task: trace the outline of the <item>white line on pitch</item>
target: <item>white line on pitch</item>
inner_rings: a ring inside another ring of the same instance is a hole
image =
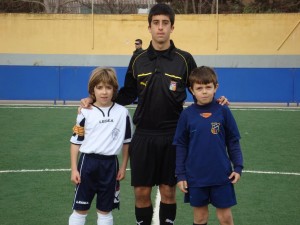
[[[11,170],[0,170],[0,173],[19,173],[36,172],[59,172],[70,171],[70,169],[50,169],[46,168],[44,169],[29,169]],[[263,171],[247,170],[243,170],[243,173],[248,173],[261,174],[265,174],[282,175],[291,175],[300,176],[300,173],[296,172],[288,172],[270,171]],[[125,169],[128,171],[131,169],[129,168]]]
[[[71,171],[71,169],[49,169],[45,168],[47,169],[28,169],[12,170],[0,170],[0,173],[20,173],[35,172],[58,172]],[[127,168],[126,170],[131,170]]]
[[[161,198],[159,190],[159,186],[157,189],[156,199],[155,197],[155,203],[153,216],[152,221],[152,225],[159,225],[159,211]]]
[[[0,173],[20,173],[35,172],[57,172],[66,171],[70,171],[70,169],[49,169],[45,168],[47,169],[29,169],[13,170],[0,170]]]
[[[300,173],[292,172],[284,172],[268,171],[259,171],[247,170],[243,170],[243,173],[248,173],[263,174],[273,174],[277,175],[275,174],[282,175],[294,175],[299,176],[300,174]]]

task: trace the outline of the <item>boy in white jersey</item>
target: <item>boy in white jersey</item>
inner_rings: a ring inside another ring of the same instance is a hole
[[[75,195],[73,205],[73,212],[69,218],[69,225],[84,225],[92,201],[95,195],[97,195],[96,202],[97,213],[98,217],[97,222],[98,225],[113,225],[113,217],[111,211],[119,206],[119,181],[124,179],[128,160],[128,147],[132,137],[132,129],[130,114],[126,108],[114,102],[118,89],[118,84],[115,71],[111,68],[96,68],[92,73],[88,85],[88,89],[90,96],[94,101],[92,109],[81,109],[81,111],[77,116],[76,124],[73,129],[73,135],[70,140],[71,144],[70,150],[71,160],[71,181],[76,184]],[[120,170],[117,157],[120,152],[122,148],[123,154],[123,158]],[[81,153],[78,161],[79,152]]]

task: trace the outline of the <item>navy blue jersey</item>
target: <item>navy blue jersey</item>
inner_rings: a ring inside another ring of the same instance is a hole
[[[230,182],[229,177],[233,169],[240,174],[243,167],[243,158],[239,142],[240,136],[236,122],[230,110],[227,106],[220,106],[215,99],[210,103],[204,106],[193,104],[182,112],[178,124],[173,144],[176,145],[176,173],[178,181],[187,180],[189,187],[202,187],[216,185],[222,185]]]

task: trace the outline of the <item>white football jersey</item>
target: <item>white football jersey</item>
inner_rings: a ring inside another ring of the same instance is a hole
[[[116,103],[112,103],[114,104],[110,107],[97,107],[93,105],[91,109],[81,109],[81,113],[78,114],[75,127],[82,132],[74,131],[73,135],[69,141],[74,144],[80,145],[80,152],[89,154],[90,153],[105,155],[115,155],[119,154],[122,148],[123,143],[130,143],[132,136],[132,124],[130,114],[127,108]]]

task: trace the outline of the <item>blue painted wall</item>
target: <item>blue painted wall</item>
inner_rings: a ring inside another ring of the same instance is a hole
[[[300,69],[280,68],[217,68],[216,70],[219,76],[219,80],[220,86],[218,94],[227,96],[232,102],[282,102],[291,103],[300,101],[299,94],[300,88],[299,75]]]
[[[87,95],[87,86],[89,77],[92,70],[96,67],[54,66],[2,66],[0,68],[0,100],[60,100],[64,101],[73,100],[79,100]],[[215,68],[218,75],[220,86],[216,97],[224,95],[232,102],[265,102],[300,103],[300,68]],[[118,81],[122,87],[127,67],[115,67],[118,77]],[[189,93],[186,101],[192,101],[192,97]]]

